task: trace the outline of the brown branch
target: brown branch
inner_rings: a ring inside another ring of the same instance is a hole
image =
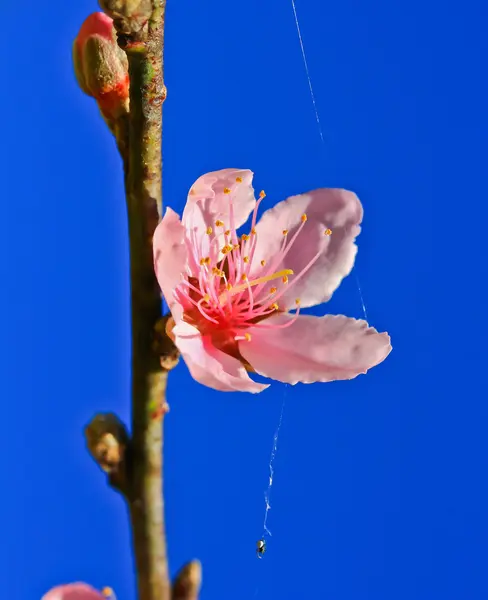
[[[85,430],[88,448],[97,463],[108,475],[110,485],[122,493],[128,505],[131,521],[139,600],[197,600],[201,584],[201,564],[197,561],[190,562],[179,572],[171,589],[169,579],[164,521],[163,478],[163,419],[169,408],[165,398],[168,371],[178,363],[178,351],[166,333],[166,323],[170,315],[162,318],[160,293],[153,267],[152,237],[162,214],[162,107],[166,94],[163,78],[164,17],[166,0],[99,0],[101,7],[114,19],[119,45],[127,53],[130,82],[130,112],[117,122],[113,130],[124,165],[130,245],[132,356],[132,429],[130,440],[124,426],[114,414],[96,415]]]
[[[131,272],[132,356],[132,437],[128,455],[129,487],[126,494],[131,520],[139,600],[170,600],[170,590],[164,521],[163,482],[163,425],[167,372],[161,368],[160,360],[153,348],[155,326],[161,317],[161,298],[153,267],[152,236],[161,215],[162,199],[162,104],[166,95],[163,80],[164,0],[153,0],[153,11],[146,28],[131,35],[119,36],[119,41],[128,54],[130,86],[129,147],[126,175],[126,192],[129,228]]]
[[[167,370],[162,368],[160,358],[154,350],[156,325],[161,318],[161,298],[153,267],[152,237],[161,215],[162,201],[162,106],[166,93],[163,81],[163,56],[165,0],[152,0],[152,11],[148,21],[142,28],[140,19],[115,19],[120,46],[127,52],[130,81],[130,110],[126,137],[117,136],[124,163],[130,246],[131,282],[132,362],[132,436],[125,457],[125,485],[123,492],[128,504],[132,528],[139,600],[170,600],[170,590],[164,522],[163,479],[163,418],[168,409],[165,399]],[[105,8],[117,8],[120,3]]]

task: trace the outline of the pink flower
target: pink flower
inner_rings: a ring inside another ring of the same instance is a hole
[[[46,594],[43,596],[42,600],[109,600],[114,598],[112,590],[106,587],[101,593],[85,583],[73,583],[70,584],[58,586],[52,589]]]
[[[360,201],[354,193],[339,189],[320,189],[288,198],[264,213],[257,223],[257,208],[265,196],[263,191],[256,202],[252,185],[253,172],[246,170],[227,169],[202,175],[191,188],[181,220],[169,207],[154,234],[154,255],[156,276],[172,314],[167,330],[181,353],[193,377],[201,383],[217,390],[259,392],[269,386],[251,380],[247,372],[254,372],[279,381],[292,384],[351,379],[383,361],[391,350],[390,339],[386,333],[379,333],[363,320],[329,315],[318,317],[300,314],[300,309],[328,301],[343,279],[352,270],[357,249],[354,238],[359,234],[363,211]],[[237,231],[251,215],[251,222],[247,233],[238,236]]]

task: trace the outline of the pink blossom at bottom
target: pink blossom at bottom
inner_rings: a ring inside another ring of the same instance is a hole
[[[266,194],[262,191],[257,202],[252,185],[253,174],[250,170],[226,169],[202,175],[190,189],[182,219],[169,207],[155,232],[153,242],[155,271],[163,294],[172,313],[167,329],[195,379],[206,386],[223,391],[245,391],[257,393],[269,387],[251,380],[249,373],[255,372],[275,380],[292,384],[352,379],[383,361],[392,350],[388,333],[380,333],[364,321],[340,315],[311,316],[301,314],[301,309],[327,302],[345,277],[352,271],[357,250],[355,239],[359,234],[364,211],[356,194],[346,190],[323,188],[288,198],[266,211],[258,222],[257,211]],[[250,217],[249,227],[245,233],[236,233]]]
[[[110,600],[111,596],[106,594],[103,594],[85,583],[75,583],[58,586],[52,589],[43,596],[41,600]]]

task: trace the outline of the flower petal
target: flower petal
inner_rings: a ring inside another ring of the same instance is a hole
[[[185,236],[185,230],[178,216],[171,208],[167,208],[164,217],[157,227],[154,234],[153,241],[154,266],[157,279],[164,297],[171,311],[175,310],[178,314],[173,314],[175,320],[181,316],[179,306],[173,295],[173,291],[182,279],[182,275],[186,274],[186,268],[188,261],[188,254]]]
[[[273,270],[292,269],[295,274],[289,278],[288,288],[278,302],[281,309],[286,310],[295,306],[295,299],[300,297],[301,307],[313,306],[329,300],[343,278],[347,276],[353,268],[357,247],[354,242],[359,232],[363,214],[362,206],[357,196],[352,192],[340,189],[328,189],[324,188],[288,198],[264,213],[256,227],[257,243],[253,261],[253,276],[263,270],[259,266],[261,261],[265,260],[268,266],[275,262]],[[307,220],[285,259],[280,260],[280,250],[283,240],[283,231],[288,230],[287,239],[290,240],[302,223],[302,217],[306,213]],[[315,262],[294,285],[293,282],[318,252],[322,252]],[[284,285],[279,281],[276,285],[279,289]],[[327,229],[331,230],[331,235],[324,235]]]
[[[73,583],[71,584],[58,586],[52,589],[43,596],[42,600],[106,600],[106,597],[101,594],[101,593],[85,583]]]
[[[257,373],[285,383],[295,384],[299,382],[308,383],[352,379],[383,361],[391,351],[390,339],[387,333],[379,333],[364,321],[346,317],[342,315],[317,317],[301,314],[293,324],[286,328],[267,329],[256,326],[248,330],[252,340],[239,343],[239,351]],[[267,326],[282,325],[290,321],[295,316],[285,313],[279,313],[262,322]]]
[[[198,236],[203,236],[207,227],[215,228],[215,221],[219,219],[223,221],[226,228],[230,228],[230,209],[229,195],[224,193],[225,188],[230,189],[233,206],[234,222],[236,230],[246,222],[250,214],[254,209],[256,202],[252,185],[253,173],[249,170],[229,169],[222,170],[208,173],[198,178],[191,188],[183,214],[182,220],[186,228],[196,232]],[[238,177],[243,182],[237,182]]]
[[[175,337],[175,344],[180,351],[194,379],[205,386],[221,391],[244,391],[254,393],[258,393],[270,386],[257,383],[250,379],[243,365],[236,359],[216,348],[208,336],[202,337],[197,329],[181,320],[173,329],[172,333]]]

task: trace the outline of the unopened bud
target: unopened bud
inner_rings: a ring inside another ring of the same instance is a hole
[[[152,12],[153,6],[152,0],[99,0],[99,5],[106,14],[117,22],[117,27],[120,32],[128,34],[135,33],[141,30],[150,17]]]
[[[73,46],[73,59],[76,76],[81,89],[87,94],[95,98],[102,113],[111,128],[120,117],[129,112],[129,86],[128,63],[126,53],[117,45],[116,34],[112,19],[101,12],[96,12],[87,17],[80,29]]]

